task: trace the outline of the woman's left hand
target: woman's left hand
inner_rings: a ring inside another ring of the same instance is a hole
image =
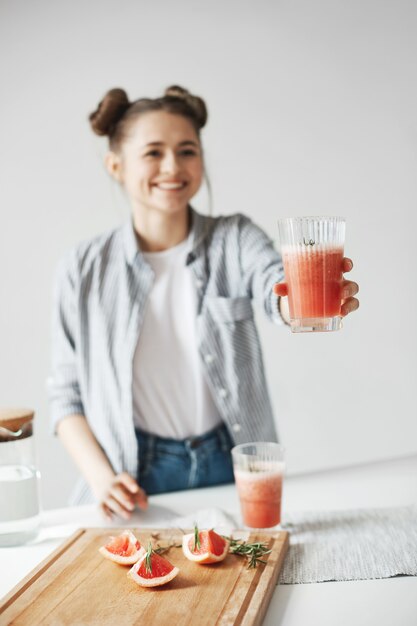
[[[342,295],[341,314],[343,318],[359,308],[359,300],[354,297],[359,291],[359,287],[356,282],[344,279],[342,282]],[[286,282],[282,282],[274,285],[273,289],[275,294],[279,296],[288,296],[288,288]],[[353,266],[352,259],[344,257],[343,261],[342,272],[346,273],[352,270]]]

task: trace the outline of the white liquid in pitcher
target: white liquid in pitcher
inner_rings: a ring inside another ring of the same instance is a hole
[[[38,474],[35,468],[22,465],[0,465],[0,546],[18,545],[31,539],[36,535],[39,525],[39,505],[38,482]]]

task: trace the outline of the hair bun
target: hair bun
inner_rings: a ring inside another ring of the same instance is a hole
[[[176,98],[185,101],[192,111],[194,119],[195,119],[199,128],[203,128],[206,124],[208,115],[206,106],[203,99],[197,96],[192,95],[189,91],[177,85],[172,85],[165,90],[164,95],[166,97]]]
[[[89,118],[92,129],[96,134],[101,136],[110,135],[112,130],[131,104],[125,91],[119,88],[115,88],[108,91],[94,112],[90,114]]]

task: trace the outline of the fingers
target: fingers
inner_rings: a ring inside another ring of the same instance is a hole
[[[125,472],[118,477],[122,485],[127,489],[129,493],[133,495],[132,501],[134,501],[141,509],[146,509],[148,505],[148,502],[146,493],[138,484],[132,477],[131,475]]]
[[[126,488],[127,491],[132,494],[136,494],[139,490],[139,486],[132,476],[126,472],[123,472],[116,477],[117,481]]]
[[[273,292],[277,295],[282,297],[283,296],[287,296],[288,294],[288,288],[286,283],[284,282],[280,282],[282,283],[278,283],[274,284],[273,288]]]
[[[146,492],[141,488],[139,486],[139,490],[136,496],[135,501],[138,506],[143,510],[147,509],[148,507],[148,500]]]
[[[359,308],[359,302],[357,298],[353,297],[359,292],[359,288],[358,284],[354,281],[344,280],[342,283],[342,287],[341,298],[342,296],[341,315],[344,317],[350,313],[351,313]]]
[[[121,505],[119,501],[111,495],[108,495],[105,500],[101,504],[101,505],[106,515],[113,516],[113,514],[116,514],[125,520],[129,520],[131,516],[131,512],[130,512],[125,508]]]
[[[113,481],[108,488],[101,501],[100,505],[103,512],[108,519],[115,513],[128,521],[137,503],[143,509],[147,508],[147,496],[145,492],[129,474],[125,472],[114,477]]]
[[[101,502],[99,506],[100,510],[104,515],[104,516],[107,520],[108,521],[112,521],[113,516],[111,508],[110,510],[107,505],[103,502]]]
[[[351,271],[353,268],[353,262],[350,258],[344,257],[342,263],[342,271],[343,273]]]
[[[351,297],[356,295],[357,294],[359,290],[359,286],[356,282],[345,280],[343,281],[342,282],[342,289],[341,296],[342,300],[344,300]]]
[[[107,506],[111,508],[111,510],[118,514],[125,519],[130,519],[132,513],[135,507],[133,496],[120,484],[114,484],[111,488],[109,493],[104,501]]]
[[[349,298],[342,304],[341,309],[341,315],[344,317],[350,313],[351,313],[359,308],[359,303],[358,299],[352,297],[350,298]]]

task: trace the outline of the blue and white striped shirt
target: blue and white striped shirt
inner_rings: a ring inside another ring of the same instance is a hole
[[[134,477],[138,477],[138,453],[132,413],[132,363],[142,324],[146,302],[153,283],[153,272],[140,250],[131,220],[125,226],[75,247],[59,266],[54,297],[52,347],[52,372],[48,382],[53,430],[63,417],[73,414],[81,414],[87,417],[89,425],[116,473],[127,471]],[[266,382],[260,343],[254,320],[252,301],[261,307],[273,322],[282,323],[277,300],[272,290],[273,284],[284,279],[281,258],[264,232],[243,215],[212,217],[203,216],[191,209],[192,227],[192,246],[186,262],[193,272],[197,294],[197,317],[198,349],[215,404],[235,443],[277,439]],[[92,499],[87,487],[83,482],[72,502],[84,502]]]

